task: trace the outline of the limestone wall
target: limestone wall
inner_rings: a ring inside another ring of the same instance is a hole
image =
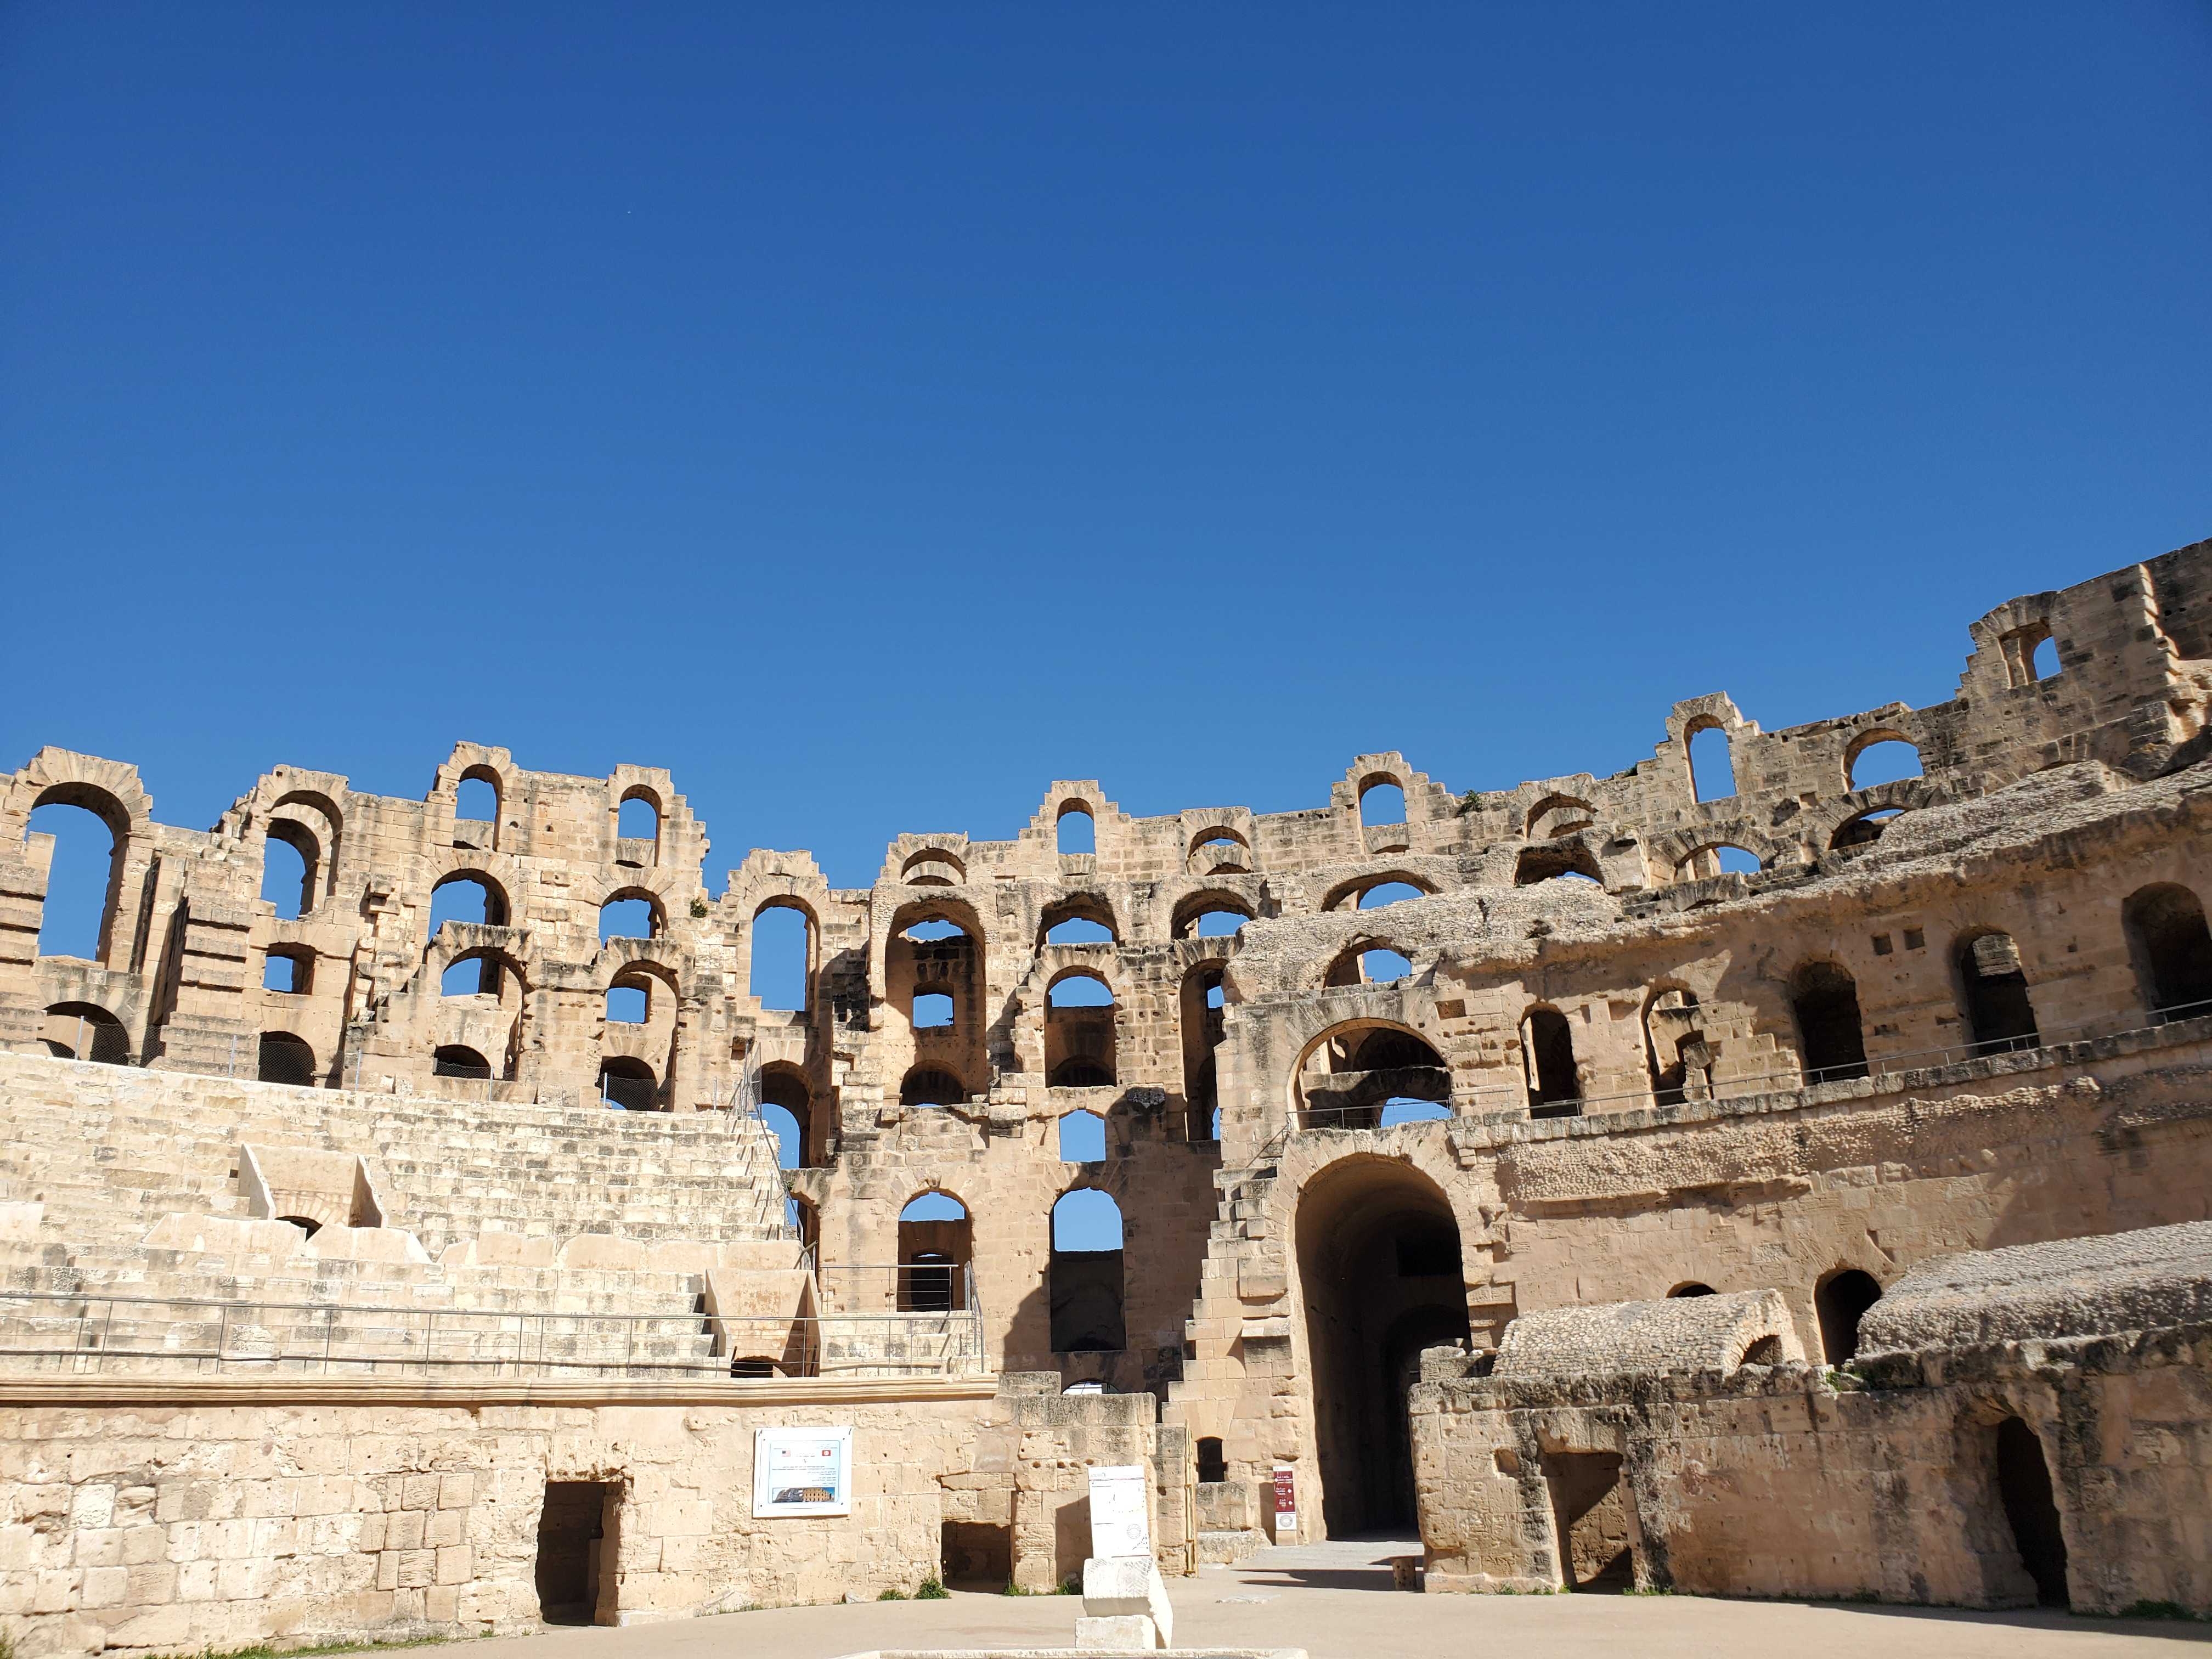
[[[1006,1528],[1017,1582],[1042,1590],[1078,1570],[1087,1547],[1087,1465],[1154,1462],[1160,1446],[1148,1397],[1062,1397],[1049,1377],[969,1383],[672,1388],[169,1382],[0,1382],[0,1625],[26,1656],[99,1650],[193,1650],[256,1643],[520,1631],[538,1625],[539,1522],[549,1480],[608,1482],[617,1497],[599,1622],[626,1622],[905,1590],[939,1574],[942,1524],[950,1520]],[[854,1494],[850,1516],[755,1519],[750,1512],[755,1431],[766,1425],[852,1425]],[[1188,1571],[1181,1448],[1161,1502],[1163,1566]]]

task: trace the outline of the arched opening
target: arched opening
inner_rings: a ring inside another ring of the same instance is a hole
[[[1115,1011],[1112,992],[1102,977],[1083,970],[1070,970],[1054,980],[1048,989],[1044,1030],[1048,1085],[1054,1087],[1097,1087],[1111,1085],[1115,1080]]]
[[[2212,940],[2202,903],[2191,890],[2174,884],[2160,884],[2138,890],[2124,902],[2123,919],[2144,1002],[2157,1024],[2212,1014]]]
[[[1857,1269],[1839,1269],[1824,1277],[1816,1286],[1814,1298],[1825,1361],[1831,1366],[1844,1364],[1858,1352],[1860,1323],[1865,1313],[1881,1297],[1881,1286],[1871,1274]]]
[[[1407,882],[1393,880],[1379,883],[1363,890],[1358,895],[1355,908],[1361,910],[1374,910],[1407,901],[1428,896],[1423,890]]]
[[[264,990],[279,994],[303,995],[312,989],[313,951],[306,946],[274,947],[265,953],[262,984]]]
[[[776,1061],[763,1068],[759,1088],[763,1115],[781,1137],[785,1133],[783,1121],[787,1119],[791,1134],[785,1149],[784,1168],[812,1167],[821,1162],[823,1129],[815,1121],[811,1092],[803,1075],[793,1065]]]
[[[1655,989],[1645,1008],[1644,1027],[1647,1064],[1656,1104],[1664,1106],[1710,1097],[1710,1069],[1715,1056],[1702,1030],[1702,1017],[1695,994],[1682,987],[1662,986]]]
[[[2063,1608],[2069,1606],[2067,1551],[2050,1470],[2039,1435],[2017,1415],[2007,1417],[1997,1425],[1995,1437],[1995,1471],[1998,1493],[2024,1568],[2035,1584],[2039,1605]]]
[[[647,894],[625,891],[611,897],[599,907],[599,939],[602,946],[614,939],[651,939],[660,935],[661,918],[657,901]]]
[[[601,1099],[610,1108],[631,1111],[653,1111],[659,1109],[659,1084],[653,1068],[642,1060],[629,1056],[610,1056],[603,1059],[598,1080]]]
[[[1216,890],[1188,895],[1176,903],[1170,918],[1170,937],[1176,939],[1228,937],[1236,933],[1255,914],[1251,906],[1239,896]]]
[[[1107,1154],[1105,1119],[1098,1114],[1085,1110],[1078,1110],[1063,1115],[1058,1123],[1059,1158],[1064,1163],[1103,1163]]]
[[[112,805],[113,820],[90,807],[66,801],[47,800],[30,811],[26,838],[40,834],[54,838],[37,947],[39,956],[105,960],[108,928],[118,894],[123,838],[115,823],[126,822],[118,805]]]
[[[2036,1048],[2039,1036],[2022,963],[2014,941],[2004,933],[1987,932],[1962,937],[1954,954],[1970,1045],[1979,1055]]]
[[[1250,850],[1243,837],[1233,830],[1218,826],[1199,831],[1193,838],[1188,864],[1193,873],[1206,875],[1219,873],[1249,873],[1252,866]]]
[[[1729,843],[1716,842],[1698,848],[1678,862],[1674,874],[1679,880],[1702,880],[1729,873],[1756,874],[1764,867],[1759,856],[1747,849]]]
[[[1923,775],[1919,751],[1912,743],[1893,734],[1884,734],[1859,744],[1846,754],[1846,785],[1851,792]]]
[[[1571,1030],[1565,1017],[1554,1008],[1533,1007],[1523,1019],[1522,1031],[1523,1065],[1532,1118],[1547,1118],[1577,1115],[1580,1113],[1581,1092]]]
[[[131,1063],[129,1033],[114,1014],[94,1004],[64,1001],[47,1007],[40,1032],[49,1055],[101,1064],[126,1065]]]
[[[461,1045],[443,1045],[433,1051],[433,1073],[436,1077],[486,1079],[491,1076],[491,1066],[484,1056],[475,1048]]]
[[[1194,1142],[1218,1141],[1219,1118],[1215,1051],[1224,1032],[1225,981],[1224,968],[1217,962],[1200,964],[1185,974],[1179,998],[1180,1030],[1183,1067],[1187,1138]]]
[[[618,805],[617,828],[618,841],[650,843],[657,848],[660,826],[660,815],[657,803],[650,794],[641,790],[635,790],[622,799]]]
[[[1791,981],[1790,1003],[1798,1030],[1800,1060],[1805,1082],[1809,1085],[1865,1077],[1868,1073],[1860,1010],[1853,977],[1838,965],[1826,962],[1810,962],[1800,967]]]
[[[750,990],[765,1011],[802,1012],[811,1006],[811,918],[803,908],[787,902],[771,902],[760,907],[753,917]]]
[[[917,991],[912,1000],[911,1024],[918,1030],[950,1031],[954,1028],[956,1013],[954,998],[948,988],[933,988]]]
[[[1415,1515],[1407,1395],[1424,1348],[1467,1339],[1469,1334],[1458,1226],[1442,1191],[1421,1174],[1396,1161],[1358,1157],[1333,1164],[1307,1184],[1298,1200],[1295,1231],[1313,1395],[1324,1523],[1328,1534],[1411,1525]]]
[[[1228,1471],[1222,1438],[1216,1437],[1200,1437],[1195,1443],[1196,1480],[1200,1485],[1217,1484],[1228,1480]]]
[[[1370,984],[1392,984],[1412,977],[1413,966],[1407,956],[1386,945],[1370,941],[1357,942],[1338,956],[1325,975],[1323,984],[1333,988]]]
[[[763,1099],[758,1110],[762,1121],[776,1139],[778,1168],[787,1172],[802,1166],[805,1132],[799,1117],[787,1106]],[[784,1207],[784,1224],[795,1230],[800,1221],[796,1201],[787,1194]]]
[[[1595,817],[1593,805],[1578,798],[1559,795],[1546,796],[1529,810],[1525,837],[1531,842],[1544,842],[1589,829]]]
[[[1116,1352],[1127,1347],[1123,1304],[1123,1225],[1121,1207],[1109,1194],[1093,1188],[1079,1188],[1064,1194],[1051,1209],[1051,1250],[1047,1279],[1051,1346],[1055,1352]]]
[[[1311,1129],[1370,1129],[1419,1117],[1449,1115],[1450,1074],[1437,1050],[1415,1032],[1394,1025],[1369,1022],[1334,1028],[1311,1044],[1301,1060],[1296,1080],[1301,1127]]]
[[[1668,1293],[1668,1299],[1711,1296],[1717,1293],[1712,1286],[1701,1281],[1686,1281],[1670,1289]]]
[[[264,1032],[259,1036],[256,1078],[260,1081],[303,1086],[313,1085],[316,1078],[315,1057],[310,1046],[296,1035],[283,1032]]]
[[[1578,880],[1602,885],[1601,872],[1593,854],[1579,843],[1564,842],[1523,848],[1516,861],[1515,878],[1516,885],[1529,885],[1549,880]]]
[[[1739,1362],[1740,1365],[1776,1366],[1782,1364],[1784,1357],[1779,1335],[1770,1334],[1755,1338],[1747,1346]]]
[[[1369,829],[1401,825],[1407,822],[1406,799],[1402,787],[1396,780],[1383,775],[1362,781],[1358,802],[1361,824]]]
[[[290,1224],[300,1230],[305,1237],[312,1239],[321,1229],[322,1223],[312,1218],[298,1215],[286,1215],[275,1218],[279,1221]]]
[[[259,897],[272,905],[279,920],[295,920],[313,908],[316,893],[319,853],[314,836],[303,825],[289,820],[272,821],[264,838],[264,870]]]
[[[1089,808],[1081,802],[1071,801],[1060,807],[1055,825],[1055,845],[1057,853],[1063,856],[1091,855],[1096,854],[1095,823]]]
[[[497,777],[488,769],[474,769],[464,773],[456,787],[456,846],[488,849],[496,847],[501,796]]]
[[[1188,936],[1204,938],[1228,937],[1236,934],[1251,918],[1241,910],[1218,908],[1206,910],[1197,915]]]
[[[951,1194],[934,1190],[917,1195],[902,1209],[898,1224],[897,1306],[901,1311],[943,1312],[966,1308],[966,1274],[972,1258],[972,1220],[964,1205]]]
[[[505,896],[498,885],[480,872],[457,872],[441,879],[432,889],[428,934],[434,939],[447,921],[465,925],[505,927],[509,916]],[[489,956],[465,957],[449,966],[441,980],[441,995],[495,994],[500,990],[499,963]]]
[[[1710,720],[1692,727],[1688,733],[1688,759],[1694,799],[1699,803],[1733,797],[1737,793],[1729,737],[1718,723]]]
[[[968,1093],[959,1079],[935,1067],[917,1066],[910,1070],[902,1082],[900,1099],[902,1106],[921,1108],[949,1106],[964,1103]]]
[[[1072,915],[1054,924],[1044,932],[1043,943],[1054,945],[1115,943],[1115,933],[1106,925],[1083,915]]]
[[[648,1023],[651,1016],[651,980],[647,975],[618,977],[609,988],[605,994],[605,1018],[610,1024],[641,1024]]]
[[[1872,809],[1855,815],[1838,826],[1830,837],[1830,851],[1846,851],[1870,844],[1880,837],[1891,823],[1902,815],[1902,808]]]

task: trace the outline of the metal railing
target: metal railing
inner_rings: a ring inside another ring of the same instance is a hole
[[[2008,1054],[2050,1054],[2075,1043],[2155,1035],[2175,1024],[2212,1017],[2212,999],[2166,1006],[2149,1011],[2143,1023],[2118,1027],[2104,1021],[2081,1021],[2021,1034],[1881,1055],[1823,1068],[1790,1067],[1719,1079],[1693,1103],[1681,1089],[1644,1087],[1547,1102],[1531,1109],[1526,1088],[1512,1084],[1480,1085],[1457,1097],[1473,1109],[1445,1110],[1442,1115],[1481,1121],[1577,1115],[1589,1107],[1630,1102],[1661,1105],[1723,1103],[1783,1090],[1808,1088],[1832,1082],[1871,1079],[1880,1082],[1917,1072]],[[1297,1109],[1289,1123],[1263,1146],[1255,1162],[1279,1155],[1291,1130],[1364,1129],[1391,1127],[1377,1120],[1395,1101],[1353,1107]],[[1400,1121],[1425,1121],[1409,1112]]]

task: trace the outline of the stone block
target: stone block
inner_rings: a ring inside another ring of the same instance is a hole
[[[1143,1613],[1102,1616],[1081,1615],[1076,1621],[1076,1647],[1085,1650],[1115,1652],[1148,1652],[1166,1646],[1152,1619]]]

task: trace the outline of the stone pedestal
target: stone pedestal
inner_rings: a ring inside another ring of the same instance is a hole
[[[1091,1557],[1085,1561],[1083,1577],[1083,1617],[1078,1620],[1078,1645],[1085,1647],[1149,1650],[1172,1646],[1173,1612],[1155,1560],[1148,1557]]]

